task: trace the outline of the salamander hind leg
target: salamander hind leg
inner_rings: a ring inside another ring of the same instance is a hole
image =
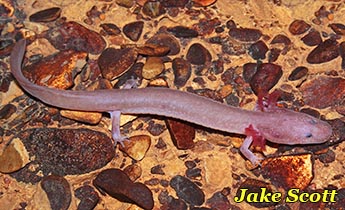
[[[111,128],[112,136],[112,137],[114,141],[114,146],[116,146],[118,142],[119,143],[120,143],[122,147],[124,147],[124,143],[122,143],[126,140],[128,140],[128,138],[121,135],[120,130],[120,120],[121,112],[119,111],[110,111],[109,113],[111,117],[112,129]]]

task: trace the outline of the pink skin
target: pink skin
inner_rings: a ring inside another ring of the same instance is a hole
[[[25,50],[26,44],[25,40],[20,40],[15,46],[12,51],[10,59],[11,71],[17,81],[23,89],[34,97],[49,105],[66,109],[74,110],[106,112],[111,113],[112,118],[113,124],[113,135],[114,141],[123,140],[119,133],[117,118],[119,113],[136,114],[144,114],[159,115],[179,119],[201,125],[206,127],[231,133],[246,134],[246,129],[254,130],[266,139],[274,143],[294,145],[295,144],[316,144],[326,142],[332,134],[332,127],[327,123],[309,115],[289,110],[276,107],[269,107],[264,112],[246,110],[220,103],[213,100],[190,93],[166,88],[154,88],[110,90],[82,91],[60,90],[37,85],[31,82],[24,77],[21,70],[21,66]],[[259,160],[249,149],[253,139],[250,135],[245,141],[240,150],[253,164],[257,164]]]

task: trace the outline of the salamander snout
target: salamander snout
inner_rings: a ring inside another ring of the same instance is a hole
[[[312,117],[307,117],[310,119],[306,119],[304,122],[305,125],[303,127],[305,128],[301,128],[304,133],[303,137],[299,136],[302,137],[304,142],[309,144],[322,143],[326,141],[331,137],[332,133],[332,128],[327,122],[323,121],[317,119]]]

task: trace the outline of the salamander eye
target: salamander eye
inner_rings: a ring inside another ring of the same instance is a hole
[[[313,136],[312,133],[307,133],[305,137],[307,138],[311,138]]]
[[[313,125],[317,124],[317,121],[313,119],[310,119],[309,122],[312,126]]]

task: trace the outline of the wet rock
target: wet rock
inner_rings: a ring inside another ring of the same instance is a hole
[[[97,204],[99,202],[100,198],[98,194],[93,187],[89,186],[90,185],[87,185],[80,187],[75,190],[75,195],[80,201],[80,203],[78,205],[77,210],[93,210]]]
[[[181,37],[186,38],[191,38],[196,37],[198,36],[198,32],[196,30],[188,28],[189,27],[180,26],[177,26],[169,28],[166,30],[171,33],[176,37],[181,38]]]
[[[78,121],[78,122],[82,122],[90,124],[94,124],[94,125],[99,123],[102,117],[102,113],[96,112],[77,111],[65,110],[61,110],[60,112],[61,116]]]
[[[313,179],[313,164],[311,158],[311,154],[302,154],[298,155],[293,155],[285,156],[270,158],[265,159],[262,163],[262,174],[264,178],[269,179],[275,186],[284,188],[286,190],[293,188],[297,188],[302,190],[306,188]]]
[[[150,171],[152,175],[153,174],[156,174],[165,175],[165,173],[163,169],[164,169],[165,165],[163,164],[158,164],[160,165],[153,166]]]
[[[172,62],[172,67],[174,74],[174,85],[177,87],[183,87],[191,76],[191,65],[189,62],[182,58],[175,58]]]
[[[319,32],[315,30],[312,30],[300,40],[304,41],[302,42],[309,46],[314,46],[319,45],[322,41],[322,40],[321,36]]]
[[[303,66],[298,66],[300,67],[296,67],[291,73],[288,78],[288,80],[293,81],[298,80],[302,78],[308,74],[308,68]]]
[[[22,168],[27,164],[30,162],[29,155],[25,148],[24,144],[18,139],[16,139],[18,138],[14,139],[5,147],[0,156],[0,172],[3,173],[10,173],[18,170]]]
[[[249,47],[248,52],[249,50],[248,54],[254,59],[257,60],[261,59],[265,59],[266,58],[266,54],[268,50],[268,48],[266,44],[263,41],[259,40],[259,41],[254,43]]]
[[[192,205],[194,205],[199,206],[203,204],[205,200],[205,196],[202,190],[194,183],[188,179],[182,176],[178,175],[174,177],[173,177],[170,182],[170,186],[175,190],[178,197],[188,203]]]
[[[72,50],[87,52],[93,54],[97,54],[101,53],[106,46],[106,43],[102,36],[96,32],[88,29],[85,27],[73,21],[65,22],[47,31],[44,38],[48,39],[53,46],[58,49],[61,50],[74,49]]]
[[[148,16],[152,18],[156,18],[165,13],[165,9],[164,8],[160,2],[152,1],[146,1],[142,9],[143,13]]]
[[[35,158],[30,164],[36,165],[35,167],[43,172],[43,174],[49,174],[51,173],[63,176],[69,174],[83,174],[100,168],[107,164],[114,156],[114,150],[112,140],[105,134],[95,131],[87,129],[66,129],[44,128],[38,128],[36,129],[28,129],[18,134],[30,156]],[[25,181],[25,177],[20,177],[19,173],[16,179]]]
[[[96,178],[93,183],[97,188],[105,192],[111,196],[121,201],[134,203],[144,209],[152,209],[154,205],[153,200],[152,192],[144,184],[137,182],[132,182],[126,174],[122,171],[118,169],[106,169],[98,174]]]
[[[301,93],[302,93],[304,102],[308,105],[313,107],[322,109],[331,106],[335,106],[343,103],[345,96],[345,79],[338,77],[331,77],[321,76],[303,84],[300,89]]]
[[[52,210],[66,210],[69,208],[71,201],[71,195],[70,186],[66,179],[60,176],[53,175],[49,175],[49,176],[44,177],[41,182],[41,186],[42,188],[45,192],[46,193],[50,203]]]
[[[104,29],[105,34],[110,35],[119,35],[121,32],[120,28],[116,25],[112,23],[104,23],[99,26],[102,27],[103,31]]]
[[[270,44],[278,44],[280,43],[285,45],[286,46],[290,45],[291,44],[291,40],[286,36],[281,34],[279,34],[275,36],[272,40]]]
[[[211,198],[208,199],[206,203],[213,209],[233,209],[230,207],[232,207],[227,197],[230,193],[230,188],[224,188],[222,191],[214,193]]]
[[[130,180],[134,182],[136,180],[141,176],[142,172],[142,168],[137,164],[130,164],[132,165],[128,165],[126,168],[125,167],[123,171],[127,174],[130,179]]]
[[[212,33],[215,29],[215,28],[221,24],[220,20],[217,18],[210,19],[206,18],[201,18],[198,23],[194,24],[192,28],[197,31],[200,36],[204,36],[212,34]]]
[[[144,78],[149,80],[154,78],[163,72],[164,68],[164,64],[161,58],[159,57],[148,57],[143,67],[142,75],[143,77]]]
[[[211,5],[217,1],[218,0],[192,0],[195,4],[201,6],[206,7]]]
[[[123,29],[124,34],[131,40],[134,41],[138,41],[142,33],[144,25],[144,22],[142,21],[138,21],[130,23],[129,23],[124,26]]]
[[[329,26],[336,34],[341,35],[345,35],[345,25],[341,23],[331,23],[333,24],[329,24]]]
[[[253,42],[259,40],[262,35],[261,31],[257,29],[245,28],[231,28],[229,31],[229,35],[233,38],[240,41],[247,42]]]
[[[163,204],[163,207],[162,205],[161,210],[187,210],[188,208],[186,204],[183,200],[174,198],[170,196],[167,202]]]
[[[178,149],[189,149],[194,147],[194,143],[193,141],[195,137],[195,129],[191,126],[184,122],[178,120],[172,119],[167,119],[167,125],[173,142]]]
[[[157,57],[166,55],[170,52],[170,48],[167,46],[152,44],[143,44],[145,45],[136,46],[137,53],[141,55]]]
[[[137,58],[137,53],[135,49],[133,48],[116,49],[114,48],[108,48],[103,51],[98,60],[98,64],[102,73],[103,77],[109,80],[112,80],[120,76],[130,69],[130,68],[135,62]]]
[[[179,53],[180,51],[180,45],[177,39],[173,36],[169,34],[164,33],[160,33],[150,38],[146,43],[159,45],[161,46],[165,46],[169,47],[170,51],[168,55],[175,55]]]
[[[51,8],[39,11],[31,15],[30,14],[29,20],[33,22],[48,22],[53,21],[60,17],[61,13],[61,9],[58,7],[53,7]]]
[[[328,62],[338,57],[339,55],[338,45],[337,41],[330,39],[328,39],[321,43],[315,48],[311,51],[307,57],[307,62],[311,64],[316,64]]]
[[[303,20],[295,20],[290,24],[289,29],[290,33],[294,35],[299,35],[304,33],[309,30],[311,26]]]
[[[62,51],[58,53],[44,58],[40,61],[31,65],[27,66],[23,68],[23,75],[31,81],[39,85],[53,87],[61,89],[68,89],[74,85],[73,78],[74,75],[83,68],[86,63],[87,53],[81,52],[77,52],[70,50],[66,51]]]
[[[119,5],[127,8],[131,8],[134,4],[135,3],[134,0],[116,0],[115,2]]]
[[[267,183],[260,180],[252,179],[247,178],[243,183],[242,182],[238,188],[235,199],[236,199],[237,196],[239,198],[241,194],[243,189],[248,189],[245,193],[245,197],[248,197],[248,194],[251,193],[261,194],[262,190],[262,188],[266,189],[266,193],[274,193],[272,187]],[[248,204],[257,208],[265,208],[274,206],[278,203],[272,202],[248,202],[245,200]]]
[[[345,69],[345,41],[341,43],[340,42],[339,49],[339,53],[342,59],[341,67],[344,71]]]
[[[10,118],[14,112],[15,113],[17,111],[17,107],[12,104],[8,104],[4,105],[2,108],[1,106],[0,113],[0,120],[4,120]]]
[[[202,65],[211,61],[212,59],[212,57],[209,51],[202,45],[198,43],[193,43],[188,50],[186,57],[187,61],[188,61],[192,64],[197,65]]]
[[[273,49],[270,49],[268,57],[268,62],[271,63],[275,62],[278,58],[280,55],[282,51],[280,49],[276,48],[271,48]]]
[[[160,3],[165,7],[169,8],[170,7],[181,7],[181,8],[185,7],[185,5],[190,1],[188,0],[165,0]]]
[[[258,66],[256,72],[253,76],[250,82],[250,85],[255,94],[263,93],[264,94],[269,92],[269,90],[277,84],[283,73],[281,67],[281,66],[275,64],[269,63],[263,63]]]
[[[139,161],[143,159],[144,158],[146,153],[150,147],[151,143],[151,139],[150,136],[144,135],[137,135],[139,136],[134,136],[130,137],[128,141],[124,141],[124,147],[120,146],[120,150],[124,152],[129,155],[129,156],[135,160]]]

